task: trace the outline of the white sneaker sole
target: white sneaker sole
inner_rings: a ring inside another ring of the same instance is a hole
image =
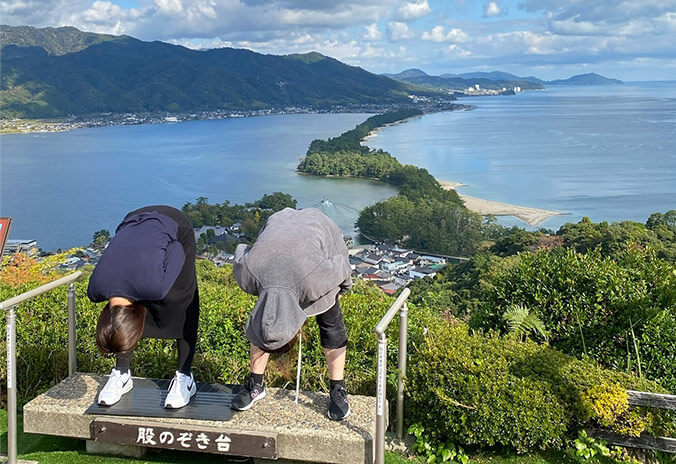
[[[183,407],[187,405],[195,394],[196,394],[196,384],[194,381],[192,387],[190,391],[190,395],[187,401],[182,401],[178,403],[175,402],[170,404],[165,401],[165,403],[164,407],[167,409],[178,409]]]
[[[335,418],[330,415],[330,411],[327,411],[327,417],[332,420],[337,421],[345,419],[350,416],[351,412],[348,405],[348,410],[345,416],[339,419],[337,418]]]
[[[265,390],[255,398],[247,405],[241,408],[232,408],[238,411],[245,411],[251,408],[255,402],[256,402],[266,397],[266,390]]]
[[[106,401],[101,399],[99,393],[99,397],[97,401],[99,405],[107,406],[111,406],[115,404],[120,401],[121,397],[126,393],[127,393],[132,390],[133,386],[133,382],[131,378],[123,385],[123,387],[122,392],[119,397],[115,401],[107,402]]]

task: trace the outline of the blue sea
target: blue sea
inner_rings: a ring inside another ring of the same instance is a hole
[[[295,174],[295,168],[312,139],[336,136],[363,121],[367,114],[282,115],[156,125],[91,128],[59,133],[0,135],[0,216],[13,216],[11,239],[36,239],[44,250],[64,248],[90,243],[94,231],[104,228],[112,231],[125,213],[140,206],[161,203],[179,207],[202,196],[213,202],[246,203],[278,190],[292,194],[301,207],[316,206],[326,197],[332,205],[327,212],[350,234],[359,209],[396,193],[390,185],[356,179],[317,178]],[[646,220],[651,213],[676,208],[676,82],[663,83],[636,83],[599,87],[557,87],[510,96],[465,98],[460,102],[475,105],[474,110],[431,114],[381,129],[367,145],[385,149],[401,161],[426,168],[437,178],[468,184],[459,190],[466,194],[502,202],[568,212],[539,225],[556,230],[561,224],[589,216],[593,221]],[[516,218],[506,218],[501,223],[526,226]]]
[[[330,207],[322,207],[339,225],[345,234],[352,234],[359,209],[397,193],[396,189],[384,183],[355,179],[333,179],[299,175],[294,170],[313,139],[336,136],[366,119],[368,114],[298,114],[161,124],[79,129],[67,132],[0,135],[0,215],[13,217],[10,239],[37,239],[40,247],[46,250],[64,249],[90,243],[94,232],[104,228],[112,232],[127,212],[145,205],[166,204],[180,208],[187,202],[195,203],[197,197],[206,197],[210,203],[229,201],[240,204],[257,200],[267,193],[278,191],[289,193],[297,200],[299,207],[321,206],[322,199],[328,198]]]
[[[459,100],[476,106],[470,111],[433,114],[381,129],[367,144],[388,151],[402,162],[426,168],[437,178],[468,184],[457,191],[469,195],[501,202],[566,212],[570,214],[551,218],[537,226],[555,229],[567,222],[576,222],[586,215],[594,221],[646,220],[651,213],[676,209],[676,82],[642,82],[608,86],[559,86],[512,96],[474,97]],[[517,218],[499,220],[504,224],[524,226]]]

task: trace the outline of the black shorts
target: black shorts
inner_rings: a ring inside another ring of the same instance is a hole
[[[336,298],[336,303],[327,311],[316,316],[316,318],[320,331],[320,342],[322,347],[328,349],[335,349],[345,347],[348,343],[346,330],[338,300]]]

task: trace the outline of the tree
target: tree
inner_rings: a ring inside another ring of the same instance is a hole
[[[259,200],[249,205],[264,209],[270,209],[274,211],[279,211],[287,207],[295,209],[297,204],[297,202],[291,195],[280,192],[275,192],[271,194],[266,194]]]
[[[109,231],[105,229],[101,229],[93,234],[92,245],[97,248],[101,248],[105,247],[110,240],[111,236]]]

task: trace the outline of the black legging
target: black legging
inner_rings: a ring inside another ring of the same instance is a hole
[[[320,343],[323,348],[330,349],[335,349],[345,347],[348,343],[346,328],[343,320],[342,313],[337,297],[335,304],[327,311],[321,314],[317,315],[316,319],[320,330]]]
[[[177,339],[178,364],[177,370],[190,376],[192,364],[196,349],[199,312],[199,295],[196,289],[193,300],[187,309],[187,318],[183,330],[183,338]],[[130,367],[133,354],[133,350],[126,353],[118,353],[116,356],[116,368],[122,372],[127,371]]]
[[[185,339],[177,339],[178,363],[178,371],[179,371],[189,376],[191,372],[191,367],[195,352],[195,344],[191,344]],[[118,353],[116,356],[116,368],[122,372],[126,372],[130,367],[133,354],[133,350],[125,353]]]

